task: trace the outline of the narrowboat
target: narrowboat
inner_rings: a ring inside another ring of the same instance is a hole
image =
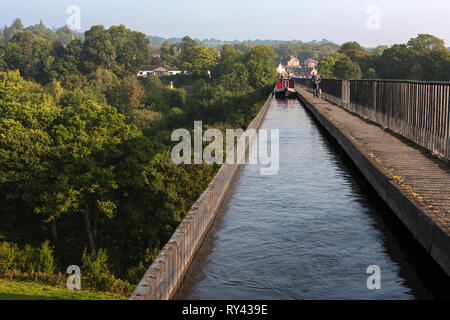
[[[279,99],[283,99],[287,98],[291,99],[292,98],[296,98],[296,91],[294,87],[294,80],[292,79],[282,78],[284,79],[278,79],[274,91],[275,98]]]

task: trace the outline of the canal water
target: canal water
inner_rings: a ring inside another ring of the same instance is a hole
[[[297,100],[273,101],[262,127],[280,129],[280,166],[278,174],[271,176],[261,176],[258,165],[245,165],[237,176],[218,214],[175,297],[177,299],[418,299],[448,298],[450,287],[448,278],[413,238],[381,200],[335,143]],[[380,268],[381,289],[369,290],[367,286],[368,277],[367,268],[374,265]]]

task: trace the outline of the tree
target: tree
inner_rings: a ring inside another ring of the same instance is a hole
[[[44,39],[39,39],[30,32],[25,30],[24,32],[16,33],[12,38],[5,46],[5,61],[8,65],[8,68],[13,70],[18,69],[23,77],[27,79],[35,79],[44,84],[49,82],[57,75],[52,71],[53,67],[54,57],[50,54],[51,48],[50,43]]]
[[[375,70],[376,69],[371,68],[370,67],[364,75],[364,78],[367,79],[378,79],[378,76]]]
[[[30,32],[34,34],[36,37],[48,40],[49,41],[53,41],[57,40],[57,36],[56,33],[46,27],[41,20],[39,24],[32,26],[27,27],[25,30]]]
[[[12,23],[10,27],[5,26],[3,31],[4,39],[5,43],[7,43],[14,35],[15,34],[23,30],[23,25],[21,19],[17,18],[12,22]]]
[[[444,40],[438,38],[434,36],[427,34],[420,34],[415,38],[413,38],[409,40],[407,44],[408,48],[409,48],[415,51],[424,53],[428,51],[447,51],[446,47],[445,46]]]
[[[222,48],[220,57],[219,62],[215,71],[215,74],[219,77],[232,72],[234,68],[236,63],[243,61],[244,54],[236,49],[230,44],[225,44]]]
[[[110,35],[101,24],[96,26],[92,26],[89,30],[85,32],[85,40],[83,44],[81,55],[83,64],[83,66],[87,72],[91,72],[95,70],[100,66],[106,69],[111,69],[113,65],[115,57],[115,52],[113,44],[111,42]]]
[[[35,38],[33,34],[29,32],[22,32],[13,36],[10,42],[7,43],[5,47],[5,59],[10,69],[18,69],[25,78],[30,78],[32,74],[33,52],[33,45]]]
[[[380,45],[378,46],[372,50],[372,53],[376,56],[381,56],[383,54],[384,50],[388,49],[389,47],[384,45]]]
[[[187,50],[193,47],[196,47],[197,45],[197,43],[192,39],[188,36],[184,36],[186,37],[183,37],[180,47],[182,51]]]
[[[117,108],[122,114],[127,115],[141,103],[140,101],[142,98],[144,92],[142,86],[138,80],[132,76],[127,76],[119,83],[121,84],[112,89],[108,95],[108,99],[109,103]]]
[[[166,40],[162,45],[160,49],[161,63],[162,65],[167,67],[171,67],[174,65],[176,57],[176,45],[170,41]]]
[[[223,89],[228,90],[234,93],[243,92],[248,92],[249,88],[249,74],[247,69],[245,65],[240,62],[236,62],[238,63],[233,64],[233,69],[229,72],[223,75],[220,79],[220,84],[225,88]]]
[[[108,29],[109,37],[115,53],[115,65],[117,66],[127,74],[135,74],[138,69],[141,65],[149,64],[151,61],[149,46],[150,42],[143,33],[129,30],[125,26],[122,25],[118,26],[113,26]]]
[[[364,50],[358,42],[354,41],[352,42],[347,42],[343,44],[339,50],[339,52],[346,54],[347,52],[356,51],[362,51]]]
[[[57,41],[58,41],[64,45],[67,45],[72,41],[76,39],[79,39],[79,36],[74,33],[68,26],[63,26],[56,31]]]
[[[360,68],[357,62],[352,61],[348,56],[344,55],[337,59],[333,67],[333,73],[337,78],[344,79],[359,79],[362,77],[362,73]]]
[[[205,76],[210,69],[217,63],[218,58],[218,54],[214,49],[205,47],[196,46],[189,44],[184,46],[184,48],[181,53],[177,60],[177,64],[181,69],[186,70],[197,76]]]
[[[6,61],[4,60],[5,58],[5,49],[3,45],[0,45],[0,72],[2,71],[6,71],[8,67]]]
[[[410,39],[407,45],[395,45],[384,50],[382,55],[376,58],[374,63],[377,74],[382,78],[389,79],[398,79],[447,81],[450,80],[450,74],[447,62],[450,58],[450,52],[445,48],[444,41],[431,35],[422,34],[417,37]]]
[[[249,82],[252,87],[256,89],[260,89],[275,82],[276,76],[276,70],[273,64],[273,59],[275,55],[273,49],[267,46],[256,46],[246,53],[244,58],[245,64],[248,69],[249,77]]]
[[[336,55],[332,56],[323,57],[318,64],[317,69],[320,75],[324,78],[332,78],[334,77],[333,70],[336,60]]]
[[[412,52],[408,49],[406,45],[393,45],[392,47],[387,49],[383,52],[382,56],[377,59],[376,66],[377,73],[384,79],[403,79],[420,80],[416,75],[418,65],[414,66]]]
[[[95,252],[97,246],[98,228],[102,218],[111,219],[116,211],[117,206],[113,198],[114,190],[118,188],[116,177],[114,159],[121,153],[120,144],[127,140],[139,136],[140,132],[136,127],[125,124],[125,117],[117,112],[113,107],[101,106],[89,101],[68,104],[62,110],[61,115],[53,125],[51,133],[57,143],[54,154],[58,155],[55,167],[61,169],[54,173],[59,177],[63,171],[66,175],[67,184],[74,191],[72,196],[75,197],[78,211],[83,214],[91,252]]]
[[[0,179],[1,190],[15,199],[21,200],[32,208],[40,206],[41,200],[47,201],[47,208],[53,207],[52,215],[57,215],[64,211],[70,205],[59,196],[55,196],[53,200],[41,198],[46,187],[54,189],[58,181],[47,180],[51,165],[46,157],[51,153],[52,141],[48,132],[54,120],[58,114],[59,110],[52,102],[51,98],[40,92],[40,87],[21,78],[18,71],[9,72],[0,72],[0,81],[1,85],[0,96]],[[52,222],[52,216],[46,216],[43,221]],[[55,244],[57,237],[55,228],[54,232]]]
[[[339,53],[347,55],[351,60],[358,63],[363,73],[366,73],[369,68],[373,65],[373,54],[370,52],[362,48],[359,43],[355,42],[348,42],[343,44],[338,52]]]
[[[431,35],[421,34],[418,37],[410,39],[407,45],[408,48],[411,52],[410,57],[414,66],[414,76],[419,79],[426,80],[448,80],[449,78],[446,67],[446,60],[450,58],[450,53],[446,48],[443,40]]]
[[[77,86],[72,82],[75,77],[81,77],[81,70],[85,70],[81,63],[82,57],[81,58],[83,44],[79,39],[75,39],[65,46],[60,42],[53,43],[52,48],[52,52],[51,54],[54,58],[53,69],[57,76],[57,77],[67,88],[72,89]]]

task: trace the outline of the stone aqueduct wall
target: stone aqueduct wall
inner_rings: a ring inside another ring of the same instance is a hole
[[[168,300],[174,295],[179,286],[209,227],[213,221],[220,206],[239,167],[242,162],[236,159],[235,164],[230,164],[224,163],[207,188],[193,205],[174,233],[171,238],[163,248],[155,260],[146,272],[131,296],[129,300]],[[272,99],[272,95],[270,95],[260,111],[250,124],[247,129],[258,129],[262,123],[271,104]],[[254,131],[250,130],[245,133],[253,132],[248,135],[248,139],[243,135],[238,142],[235,149],[247,150],[255,135]],[[240,155],[245,157],[245,153]]]

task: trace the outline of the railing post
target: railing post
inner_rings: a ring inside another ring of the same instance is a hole
[[[342,80],[342,93],[341,95],[342,107],[349,109],[350,101],[350,81],[348,80]]]

